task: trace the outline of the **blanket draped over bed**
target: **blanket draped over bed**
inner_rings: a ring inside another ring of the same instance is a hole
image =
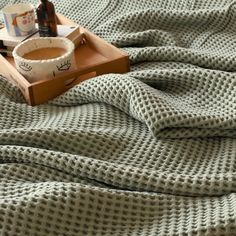
[[[18,89],[1,77],[0,82],[0,234],[12,236],[36,236],[119,235],[145,236],[154,235],[236,235],[236,73],[236,1],[228,0],[100,0],[70,0],[54,1],[57,10],[128,53],[131,60],[131,72],[124,74],[111,74],[100,76],[82,83],[47,104],[33,107],[27,105]],[[0,6],[3,7],[8,1],[1,0]]]

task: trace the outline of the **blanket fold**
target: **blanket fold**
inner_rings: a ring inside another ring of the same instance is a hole
[[[132,64],[130,72],[125,74],[107,74],[83,82],[46,104],[33,107],[26,104],[18,88],[11,84],[1,76],[0,84],[0,234],[10,236],[107,235],[148,236],[213,235],[236,236],[236,82],[236,50],[236,4],[235,0],[194,1],[180,0],[126,0],[78,1],[55,1],[57,11],[64,14],[128,53]],[[7,3],[0,0],[0,7]]]

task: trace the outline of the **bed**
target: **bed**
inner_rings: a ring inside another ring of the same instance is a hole
[[[236,1],[230,0],[201,1],[197,0],[101,0],[76,0],[68,1],[54,1],[57,11],[75,21],[129,54],[131,62],[131,72],[124,74],[107,74],[85,81],[46,104],[33,107],[27,105],[18,89],[1,76],[0,81],[0,234],[10,236],[55,236],[59,235],[72,236],[85,235],[142,236],[213,235],[232,236],[236,235],[236,80],[235,72],[236,64]],[[0,0],[0,7],[6,5],[8,1]],[[38,2],[30,0],[34,5]]]

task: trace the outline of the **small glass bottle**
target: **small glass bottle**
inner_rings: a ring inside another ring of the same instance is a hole
[[[38,6],[36,10],[37,17],[40,37],[56,37],[57,35],[57,27],[55,9],[53,3],[47,0],[41,0],[41,2]]]

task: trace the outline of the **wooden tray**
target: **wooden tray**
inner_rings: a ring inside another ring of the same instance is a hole
[[[108,73],[124,73],[129,71],[130,67],[128,55],[99,37],[82,27],[79,27],[77,31],[74,34],[84,33],[85,43],[81,44],[75,51],[75,56],[77,65],[77,69],[75,71],[63,74],[53,79],[45,79],[37,82],[31,83],[16,70],[13,58],[0,56],[0,74],[19,87],[28,104],[33,105],[38,105],[46,102],[65,92],[72,87],[87,79],[100,75]],[[74,22],[57,13],[58,22],[59,24],[68,25],[76,25]],[[71,39],[72,35],[67,38]]]

